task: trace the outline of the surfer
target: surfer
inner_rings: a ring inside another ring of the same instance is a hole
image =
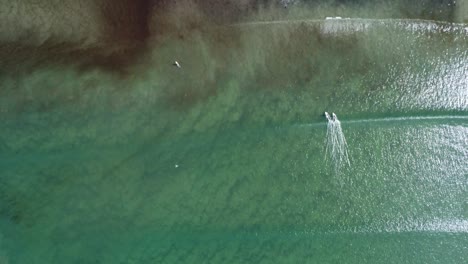
[[[181,68],[181,66],[179,62],[178,61],[174,61],[173,65],[178,68]]]

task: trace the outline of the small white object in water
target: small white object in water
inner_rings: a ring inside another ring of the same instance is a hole
[[[178,61],[176,61],[172,64],[178,68],[182,68],[181,67]]]
[[[180,166],[177,164],[175,164],[175,168],[178,168]]]
[[[327,120],[329,121],[331,119],[329,114],[330,113],[326,112],[324,114]]]

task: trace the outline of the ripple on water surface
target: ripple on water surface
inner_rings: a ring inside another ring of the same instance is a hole
[[[226,51],[207,40],[210,35],[167,44],[154,56],[158,59],[177,51],[187,55],[182,68],[171,71],[160,65],[149,67],[149,73],[124,81],[99,73],[75,73],[73,69],[60,69],[72,73],[49,78],[55,71],[40,69],[2,83],[1,112],[11,114],[0,132],[0,263],[5,257],[12,263],[70,263],[79,254],[84,262],[119,263],[204,263],[314,262],[381,263],[466,263],[467,223],[468,128],[467,123],[467,26],[421,21],[351,20],[326,22],[270,23],[236,26],[237,47]],[[335,171],[332,164],[324,164],[326,123],[320,115],[326,110],[338,113],[347,142],[350,165]],[[63,103],[71,90],[78,94],[74,102]],[[96,81],[99,90],[88,89],[89,80]],[[28,104],[21,100],[31,95],[37,96]],[[45,96],[45,91],[55,91],[55,97]],[[63,82],[68,89],[56,90]],[[230,64],[225,63],[226,57],[234,58]]]

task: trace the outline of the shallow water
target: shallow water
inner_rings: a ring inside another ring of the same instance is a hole
[[[468,29],[466,25],[414,20],[370,20],[355,19],[347,21],[301,21],[235,25],[192,34],[184,43],[169,39],[160,45],[150,61],[171,61],[177,55],[181,59],[182,70],[162,63],[145,64],[124,79],[98,71],[79,71],[74,68],[42,67],[24,74],[2,75],[2,128],[0,132],[0,260],[6,263],[464,263],[468,258],[468,209],[466,201],[468,188]],[[326,122],[322,111],[337,112],[347,141],[350,165],[337,171],[325,163]]]

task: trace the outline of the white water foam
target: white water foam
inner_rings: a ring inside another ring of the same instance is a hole
[[[348,148],[346,140],[343,132],[341,127],[341,123],[335,115],[333,115],[333,118],[327,118],[328,121],[325,145],[325,157],[327,165],[333,166],[336,173],[346,166],[350,166],[350,162],[348,154]]]

